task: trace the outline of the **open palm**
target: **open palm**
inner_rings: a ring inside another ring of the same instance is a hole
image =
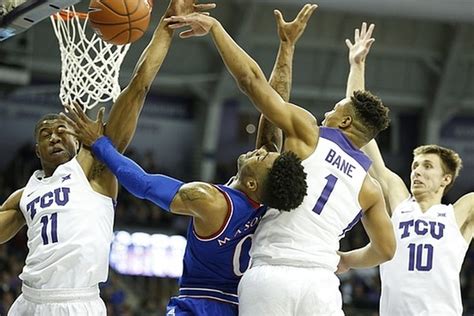
[[[349,62],[352,64],[356,63],[357,64],[365,62],[366,56],[368,55],[371,46],[375,40],[372,36],[373,31],[375,27],[375,24],[371,24],[367,29],[367,23],[363,21],[361,29],[355,29],[354,40],[354,44],[348,39],[346,39],[346,44],[349,49]]]

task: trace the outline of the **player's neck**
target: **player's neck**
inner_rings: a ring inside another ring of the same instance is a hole
[[[241,191],[243,193],[247,196],[247,198],[256,203],[261,204],[260,199],[257,195],[255,191],[251,191],[246,188],[239,180],[237,177],[229,184],[229,187],[233,188],[233,189]]]
[[[367,144],[367,143],[361,132],[360,132],[353,129],[349,130],[344,130],[343,132],[345,135],[355,147],[360,149],[361,148]]]
[[[41,163],[43,172],[44,174],[44,178],[46,178],[51,177],[57,168],[59,166],[46,164],[45,163]]]
[[[441,203],[441,198],[443,197],[436,193],[428,192],[422,192],[424,193],[414,194],[414,197],[420,208],[423,213],[425,212],[434,205],[442,204]]]

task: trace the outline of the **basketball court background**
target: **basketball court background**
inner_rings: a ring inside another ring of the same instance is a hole
[[[364,21],[376,23],[374,35],[376,40],[366,63],[366,84],[368,89],[378,94],[391,109],[392,127],[380,135],[379,139],[387,165],[408,181],[412,149],[422,143],[437,143],[450,147],[460,152],[465,168],[444,202],[453,202],[461,195],[474,190],[474,40],[474,5],[471,0],[392,1],[385,3],[375,0],[320,0],[319,5],[296,49],[291,100],[309,110],[319,118],[344,96],[348,69],[347,52],[343,39],[353,37],[353,29]],[[252,132],[258,121],[258,114],[230,77],[209,37],[183,40],[176,37],[165,62],[151,89],[129,154],[151,170],[189,180],[225,181],[235,170],[235,159],[239,153],[252,147],[255,136]],[[24,33],[0,43],[0,139],[1,201],[15,188],[23,186],[30,173],[24,169],[33,168],[36,161],[32,151],[34,123],[42,114],[59,111],[60,59],[58,45],[49,20],[44,20]],[[217,0],[218,8],[213,12],[239,44],[249,52],[269,76],[279,44],[272,9],[279,8],[287,19],[293,18],[305,2],[298,0]],[[101,292],[109,298],[109,308],[118,314],[126,314],[123,310],[140,311],[137,315],[163,314],[157,312],[175,289],[175,279],[153,277],[123,276],[113,272],[109,284]],[[121,192],[123,201],[117,212],[117,228],[135,232],[179,234],[185,229],[186,219],[173,219],[145,203],[139,202]],[[369,272],[350,275],[344,282],[345,302],[362,309],[361,314],[367,315],[367,310],[375,311],[377,285],[375,273]],[[138,57],[148,42],[168,1],[156,0],[152,21],[146,35],[131,47],[122,67],[121,78],[122,88],[128,82]],[[14,282],[13,276],[22,266],[21,251],[16,261],[11,259],[12,247],[25,247],[20,235],[11,243],[0,247],[0,282],[2,286]],[[466,258],[462,281],[466,314],[474,309],[474,255],[472,248]],[[353,246],[364,241],[359,228],[355,228],[343,246]],[[4,291],[1,305],[8,305],[8,291]],[[87,0],[77,7],[87,10]],[[349,310],[348,315],[357,315],[357,311]]]

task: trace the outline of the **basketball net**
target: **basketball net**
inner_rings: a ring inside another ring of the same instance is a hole
[[[124,58],[129,48],[130,44],[118,46],[104,42],[94,31],[91,36],[86,34],[86,29],[88,18],[87,14],[76,12],[73,6],[50,17],[60,47],[62,66],[61,70],[60,99],[63,105],[77,103],[83,107],[84,111],[91,109],[100,103],[115,101],[121,91],[119,84],[119,71]]]

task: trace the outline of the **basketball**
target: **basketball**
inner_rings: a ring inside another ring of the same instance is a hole
[[[98,35],[106,42],[117,45],[121,45],[134,42],[143,36],[149,24],[152,8],[151,4],[149,0],[91,0],[89,7],[89,21],[91,26]]]

